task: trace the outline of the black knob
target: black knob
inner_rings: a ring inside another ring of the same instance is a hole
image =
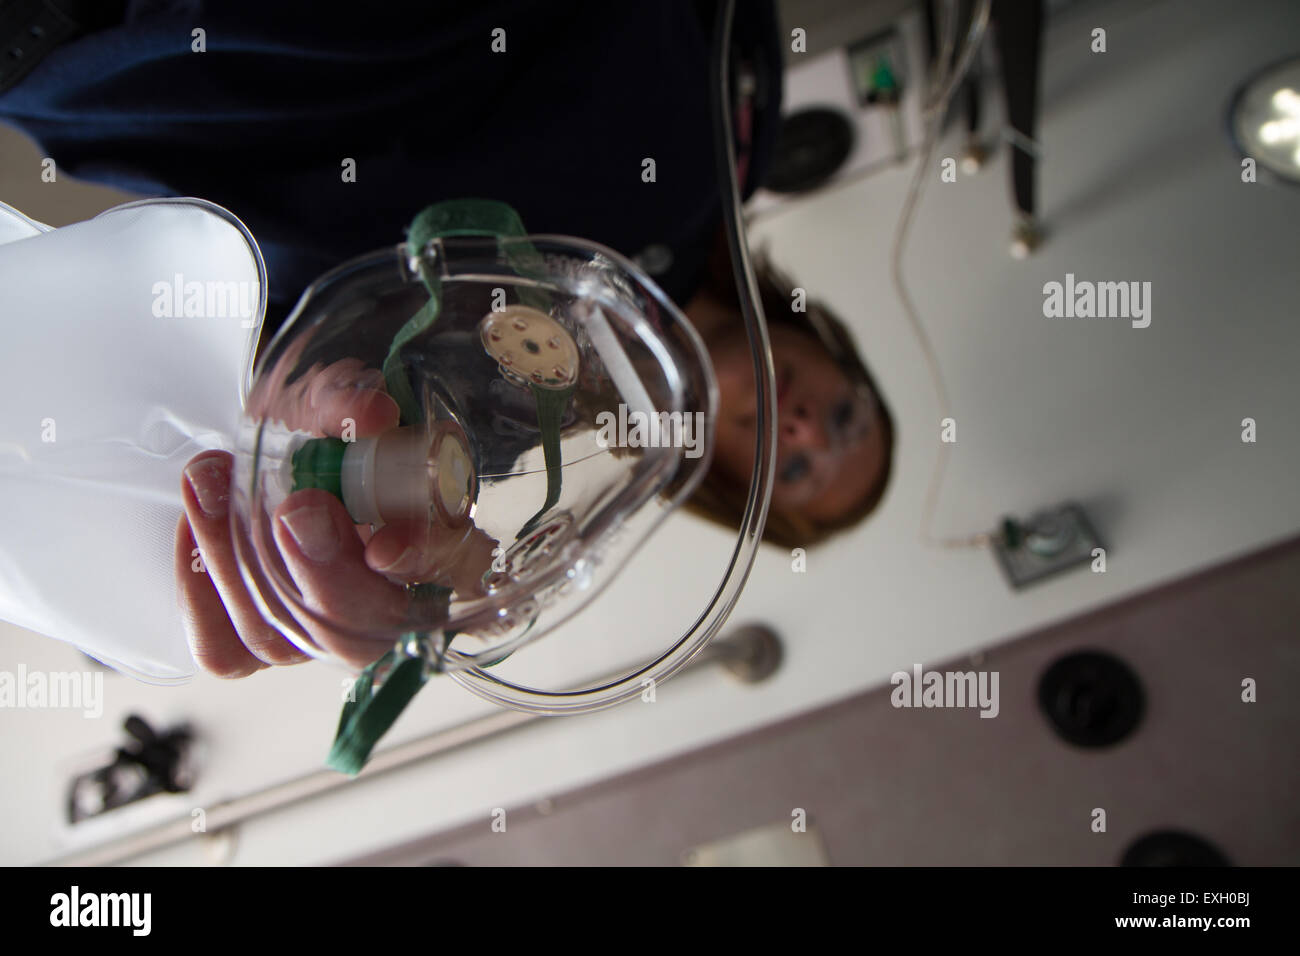
[[[853,125],[841,111],[823,106],[800,110],[783,117],[764,186],[771,191],[785,194],[805,192],[816,188],[829,181],[847,160],[853,149],[855,133]]]
[[[1216,847],[1196,835],[1180,831],[1169,830],[1151,832],[1135,840],[1124,853],[1120,862],[1122,866],[1135,867],[1225,867],[1231,865],[1227,859]]]
[[[1144,694],[1138,677],[1128,665],[1110,654],[1094,651],[1079,651],[1058,659],[1045,672],[1039,683],[1039,702],[1049,722],[1063,739],[1076,746],[1094,748],[1110,746],[1130,735],[1140,723],[1144,709]]]

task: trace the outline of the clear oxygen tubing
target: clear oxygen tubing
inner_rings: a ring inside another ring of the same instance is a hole
[[[745,238],[730,102],[729,52],[735,0],[721,0],[717,12],[709,69],[714,79],[710,92],[714,129],[714,147],[724,218],[744,324],[754,364],[757,402],[755,464],[737,542],[723,577],[708,605],[671,649],[641,669],[600,685],[565,691],[549,691],[512,684],[477,666],[450,671],[447,675],[472,692],[496,703],[529,712],[555,715],[583,713],[608,708],[643,694],[647,681],[661,682],[687,665],[721,629],[737,603],[756,556],[770,506],[776,462],[777,430],[776,382],[767,326]]]
[[[930,167],[942,124],[952,98],[973,62],[988,25],[992,0],[981,0],[973,13],[963,47],[954,66],[949,68],[957,30],[957,0],[945,0],[940,9],[943,39],[939,59],[939,69],[934,81],[936,91],[928,100],[923,110],[924,137],[920,155],[896,229],[891,251],[891,273],[897,295],[921,347],[940,406],[940,420],[950,417],[950,397],[933,346],[907,290],[902,273],[902,255],[907,234]],[[932,532],[938,494],[949,459],[949,443],[940,441],[938,456],[925,496],[921,522],[921,538],[929,545],[954,548],[986,545],[991,539],[991,533],[983,532],[963,538],[935,537]]]

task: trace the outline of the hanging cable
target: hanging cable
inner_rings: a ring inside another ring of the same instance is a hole
[[[891,273],[896,292],[921,347],[939,402],[942,420],[951,417],[949,392],[933,346],[907,290],[902,274],[902,256],[905,240],[928,173],[943,121],[953,95],[969,70],[985,33],[991,9],[991,0],[981,0],[972,17],[963,47],[955,65],[949,66],[957,30],[957,0],[948,0],[940,6],[943,40],[935,82],[936,92],[927,99],[922,116],[925,129],[920,158],[908,190],[893,241],[891,257]],[[928,544],[944,547],[974,547],[986,545],[993,537],[992,532],[983,532],[964,537],[937,538],[931,532],[939,491],[949,458],[949,443],[941,441],[938,458],[927,489],[922,512],[921,537]]]

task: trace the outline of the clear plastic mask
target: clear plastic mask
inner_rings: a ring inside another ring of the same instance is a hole
[[[430,671],[478,672],[545,634],[591,600],[652,530],[698,484],[710,460],[718,391],[705,345],[673,304],[631,263],[601,246],[566,237],[482,238],[436,238],[420,250],[399,246],[351,261],[314,282],[260,359],[237,441],[232,523],[241,571],[263,614],[302,651],[359,669],[414,639]],[[305,558],[278,518],[323,492],[343,502],[357,538],[344,549],[354,560],[351,574],[337,575]],[[399,535],[419,543],[419,571],[358,571],[355,558],[375,535]],[[528,707],[528,694],[487,695],[505,704]],[[431,289],[438,313],[430,320]]]

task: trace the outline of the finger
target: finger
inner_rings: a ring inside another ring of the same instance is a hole
[[[407,582],[430,581],[452,586],[461,597],[486,595],[481,578],[490,570],[497,541],[471,525],[461,529],[447,529],[435,524],[407,521],[390,523],[376,530],[365,548],[366,563],[375,571]]]
[[[300,590],[304,604],[321,620],[308,617],[302,621],[319,644],[351,664],[366,665],[391,647],[391,640],[362,639],[342,631],[342,626],[378,632],[400,630],[410,600],[404,588],[390,582],[367,566],[363,544],[356,534],[352,520],[339,500],[321,489],[307,489],[293,493],[274,512],[274,536],[289,573]],[[338,622],[341,627],[332,627],[329,622]]]
[[[284,392],[288,378],[297,365],[300,358],[307,345],[308,337],[300,336],[290,341],[279,358],[272,367],[264,369],[254,382],[246,403],[247,413],[251,416],[261,417],[273,414],[274,403]]]
[[[199,666],[218,678],[235,679],[246,677],[267,666],[249,653],[240,640],[215,588],[205,569],[187,517],[181,514],[175,532],[174,565],[178,602],[192,655]]]
[[[354,433],[358,436],[379,434],[399,424],[400,412],[396,403],[383,389],[384,380],[381,371],[366,368],[359,359],[344,359],[325,368],[313,378],[308,394],[312,418],[307,427],[322,434],[337,437],[342,436],[346,421],[351,420]]]
[[[399,424],[400,412],[394,400],[385,392],[383,375],[379,370],[366,367],[360,359],[348,358],[326,366],[314,365],[290,384],[281,386],[271,403],[270,417],[281,421],[289,428],[340,438],[351,422],[350,431],[357,436],[377,434]]]
[[[189,525],[210,578],[241,641],[254,657],[269,664],[280,665],[299,663],[311,659],[291,644],[262,617],[246,588],[240,574],[234,551],[228,512],[233,459],[227,452],[206,452],[191,460],[186,466],[182,494]]]

